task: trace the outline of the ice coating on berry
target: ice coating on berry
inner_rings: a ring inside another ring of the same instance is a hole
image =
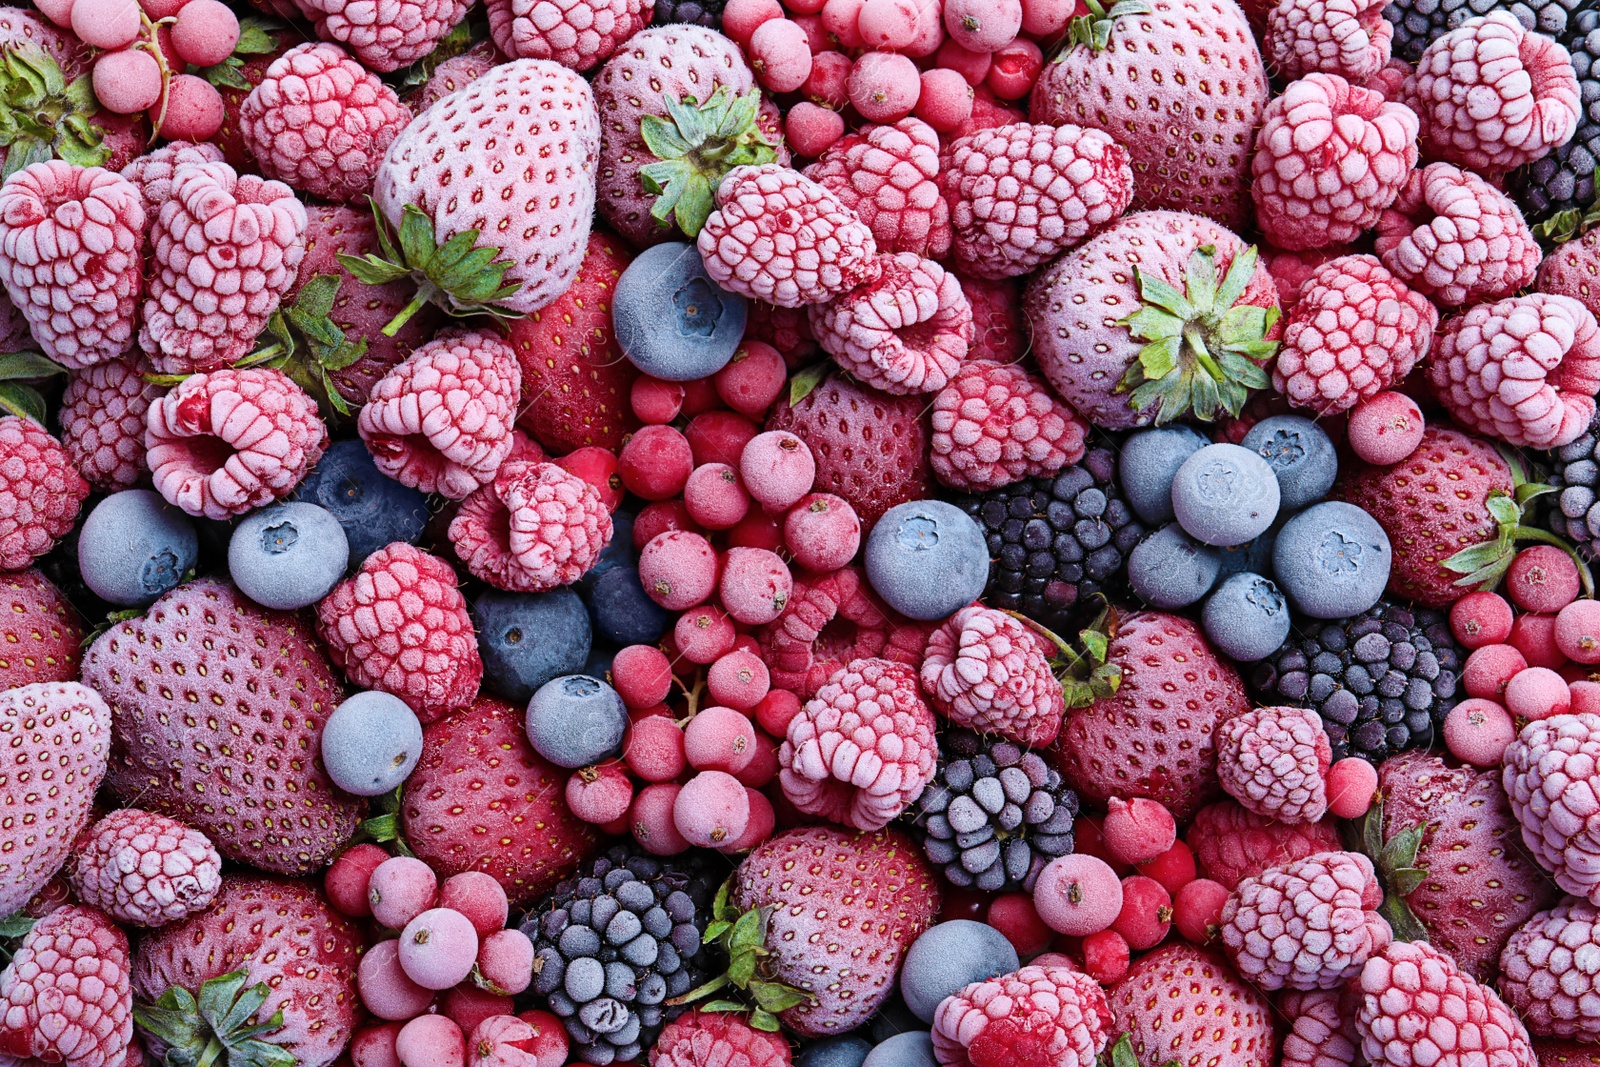
[[[1281,866],[1316,853],[1337,850],[1340,846],[1338,830],[1331,820],[1290,826],[1250,811],[1232,800],[1224,800],[1200,809],[1186,838],[1194,850],[1200,875],[1221,884],[1230,891],[1242,881],[1272,867]]]
[[[1077,413],[1058,400],[1045,384],[1021,366],[979,360],[963,364],[933,400],[930,460],[940,482],[955,488],[981,492],[1031,476],[1048,476],[1083,457],[1089,428]]]
[[[1297,79],[1316,72],[1340,76],[1359,83],[1377,73],[1389,60],[1394,27],[1383,15],[1384,0],[1284,0],[1270,10],[1264,41],[1266,55],[1277,73],[1285,79]]]
[[[1252,811],[1287,824],[1318,822],[1327,810],[1325,779],[1331,764],[1331,747],[1319,715],[1307,708],[1269,707],[1256,709],[1220,724],[1217,736],[1219,778],[1224,790]]]
[[[346,45],[361,63],[370,70],[382,73],[398,70],[432,52],[449,31],[461,22],[469,6],[468,0],[381,0],[373,5],[348,0],[290,0],[302,9],[300,13],[314,21],[320,38]]]
[[[974,335],[972,311],[958,279],[938,264],[909,253],[879,256],[874,262],[874,277],[827,303],[811,307],[811,327],[820,345],[846,370],[868,386],[896,395],[930,393],[943,389],[967,357]]]
[[[1535,1057],[1525,1026],[1492,989],[1462,974],[1451,957],[1426,942],[1394,941],[1368,961],[1359,978],[1360,1003],[1355,1019],[1367,1061],[1402,1067],[1424,1067],[1431,1064],[1477,1061],[1504,1067],[1535,1067]]]
[[[615,50],[647,25],[653,5],[645,0],[496,0],[486,5],[492,39],[500,51],[511,58],[551,60],[578,72],[586,71],[610,57]]]
[[[131,956],[127,935],[93,907],[69,906],[53,912],[32,926],[0,978],[0,1048],[24,1058],[20,1062],[57,1063],[75,1067],[115,1067],[126,1063],[133,1037],[133,999],[130,982]]]
[[[1511,936],[1500,956],[1500,990],[1531,1031],[1540,1036],[1570,1038],[1591,1044],[1600,1038],[1600,1013],[1595,1004],[1597,980],[1582,964],[1600,938],[1600,911],[1586,900],[1568,898],[1550,910],[1539,912]]]
[[[940,141],[932,126],[915,118],[905,118],[891,125],[869,126],[861,133],[835,141],[804,173],[833,193],[844,206],[855,211],[871,231],[881,253],[906,252],[933,259],[943,258],[950,251],[951,237],[950,207],[938,184]]]
[[[221,857],[206,835],[167,816],[126,807],[108,815],[89,828],[70,874],[74,892],[83,903],[101,909],[118,921],[144,926],[158,926],[181,919],[209,905],[221,886]]]
[[[1043,1067],[1091,1067],[1109,1040],[1110,1011],[1100,986],[1091,976],[1072,968],[1055,966],[1027,966],[1013,973],[966,986],[940,1003],[933,1020],[934,1049],[944,1067],[989,1067],[1007,1062],[1025,1062]]]
[[[993,608],[973,606],[958,611],[930,635],[920,673],[924,688],[938,711],[953,723],[986,733],[997,733],[1030,746],[1043,746],[1055,741],[1065,707],[1061,682],[1056,679],[1038,639],[1019,621]]]
[[[144,439],[147,409],[165,390],[144,380],[133,365],[123,360],[110,360],[72,374],[63,394],[59,413],[62,429],[62,445],[78,472],[95,487],[111,491],[129,488],[148,472]]]

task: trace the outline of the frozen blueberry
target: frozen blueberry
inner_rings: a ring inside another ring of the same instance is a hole
[[[1317,619],[1346,618],[1360,613],[1375,605],[1387,584],[1392,560],[1391,545],[1382,527],[1366,512],[1354,504],[1332,501],[1316,504],[1290,519],[1278,534],[1274,549],[1274,573],[1278,584],[1296,611]]]
[[[1123,494],[1138,517],[1152,526],[1170,522],[1175,518],[1171,502],[1172,483],[1177,471],[1188,458],[1209,443],[1205,437],[1190,427],[1180,425],[1136,432],[1123,443],[1118,465]]]
[[[324,769],[340,789],[358,796],[379,796],[390,792],[403,783],[413,770],[420,756],[423,743],[422,727],[416,715],[404,701],[388,693],[369,691],[358,693],[343,701],[328,718],[321,735],[321,751]]]
[[[1328,434],[1312,420],[1296,415],[1279,415],[1262,420],[1243,438],[1242,447],[1253,450],[1273,468],[1279,485],[1280,510],[1285,512],[1297,511],[1323,498],[1334,484],[1338,471],[1336,450]]]
[[[934,1051],[931,1033],[924,1031],[914,1031],[895,1035],[876,1045],[863,1062],[862,1067],[939,1067]]]
[[[1278,530],[1287,517],[1280,515],[1280,520],[1271,528],[1253,540],[1242,545],[1228,546],[1220,549],[1221,566],[1219,572],[1219,580],[1244,571],[1267,574],[1272,572],[1272,554]]]
[[[607,569],[595,582],[588,596],[588,604],[595,633],[606,640],[622,645],[656,643],[669,626],[672,616],[648,597],[639,578],[637,567],[631,563]]]
[[[909,618],[927,621],[942,619],[981,596],[989,575],[989,553],[983,531],[969,515],[951,504],[935,500],[920,500],[899,505],[887,511],[873,528],[865,546],[864,559],[868,579],[874,590],[893,608]]]
[[[742,339],[746,322],[745,299],[720,288],[706,273],[699,251],[691,243],[669,242],[653,246],[636,256],[617,282],[611,309],[615,334],[627,358],[645,373],[669,381],[690,381],[714,374],[729,362]]]
[[[1274,470],[1261,456],[1247,448],[1231,444],[1214,444],[1205,446],[1183,462],[1174,478],[1171,495],[1174,512],[1183,529],[1201,543],[1220,546],[1235,545],[1250,541],[1269,528],[1279,511],[1280,493]]]
[[[556,678],[539,687],[528,704],[526,728],[532,747],[546,759],[559,766],[571,769],[595,764],[618,753],[628,721],[626,709],[619,695],[607,684],[592,676],[572,674]]]
[[[1218,576],[1221,563],[1221,550],[1198,542],[1188,535],[1175,521],[1146,536],[1133,548],[1128,561],[1128,579],[1135,593],[1150,606],[1166,611],[1194,604],[1211,589]]]
[[[353,439],[334,442],[296,490],[293,499],[318,505],[332,514],[345,529],[351,562],[358,564],[373,552],[395,541],[415,543],[421,538],[429,517],[427,496],[382,475],[362,441]]]
[[[1242,572],[1228,577],[1207,600],[1202,613],[1202,624],[1207,636],[1218,649],[1235,661],[1252,662],[1274,653],[1288,637],[1291,623],[1289,607],[1285,597],[1270,580],[1256,573]]]
[[[600,576],[614,567],[636,565],[638,556],[632,542],[634,515],[628,511],[620,509],[612,513],[613,534],[611,539],[601,551],[595,563],[583,574],[575,585],[576,590],[587,600]]]
[[[97,504],[84,523],[77,544],[78,565],[83,581],[97,597],[119,606],[144,606],[179,584],[198,558],[198,537],[194,524],[184,512],[167,504],[160,495],[150,490],[134,489],[115,493]]]
[[[314,504],[294,500],[258,510],[243,518],[234,529],[228,548],[229,573],[239,590],[261,606],[278,610],[295,610],[319,602],[341,580],[348,562],[348,544],[344,528],[330,512]]]
[[[860,1067],[874,1046],[860,1037],[843,1036],[817,1041],[799,1055],[796,1061],[797,1067]]]
[[[583,672],[591,649],[591,629],[588,611],[572,589],[562,588],[545,593],[529,594],[490,590],[477,597],[470,610],[476,627],[486,683],[505,699],[518,703],[526,702],[541,685],[560,675]]]
[[[612,669],[614,658],[620,647],[604,640],[593,643],[589,654],[580,672],[595,677],[605,677]]]
[[[908,1008],[923,1022],[931,1024],[939,1002],[968,984],[1015,971],[1020,965],[1016,949],[996,928],[978,922],[958,919],[937,924],[921,935],[906,954],[900,978],[900,991]]]

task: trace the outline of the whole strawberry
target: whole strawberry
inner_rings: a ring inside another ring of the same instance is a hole
[[[1174,1059],[1181,1064],[1227,1064],[1231,1067],[1270,1067],[1276,1062],[1277,1042],[1269,1002],[1254,988],[1244,983],[1219,953],[1179,943],[1159,948],[1139,958],[1108,994],[1113,1019],[1111,1033],[1129,1032],[1133,1052],[1139,1064],[1162,1064]]]
[[[19,1056],[24,1064],[59,1064],[63,1067],[125,1067],[133,1034],[133,1000],[130,985],[131,955],[127,935],[104,914],[92,907],[71,906],[56,909],[31,927],[0,977],[0,1056]]]

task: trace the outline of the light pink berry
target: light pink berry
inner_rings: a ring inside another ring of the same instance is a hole
[[[1331,762],[1331,746],[1318,713],[1307,708],[1267,707],[1252,710],[1222,722],[1216,729],[1218,773],[1223,789],[1250,810],[1290,825],[1320,821],[1327,808],[1326,778]]]
[[[405,1024],[396,1035],[395,1051],[401,1067],[464,1067],[467,1053],[462,1029],[452,1020],[443,1015],[432,1014],[418,1016]]]
[[[478,952],[478,936],[470,921],[459,912],[446,908],[434,908],[417,915],[405,926],[399,939],[399,960],[408,977],[425,988],[436,990],[448,989],[466,978],[471,971]]]
[[[727,550],[719,583],[719,595],[725,609],[734,620],[745,625],[759,625],[772,622],[783,614],[789,603],[793,590],[793,579],[787,566],[775,552],[760,548],[736,547]]]
[[[874,122],[885,123],[895,122],[909,114],[918,102],[921,88],[920,75],[913,61],[905,55],[883,52],[868,52],[857,59],[851,70],[848,82],[848,93],[851,103],[862,116]]]
[[[374,869],[368,883],[368,901],[374,920],[395,930],[401,929],[417,916],[434,905],[438,892],[437,877],[429,866],[414,857],[398,856],[385,861]]]
[[[1327,779],[1327,789],[1329,800],[1329,811],[1337,817],[1347,819],[1359,819],[1369,810],[1378,787],[1377,771],[1370,762],[1359,757],[1348,757],[1334,763],[1330,768]]]
[[[717,659],[707,672],[707,688],[711,698],[719,704],[741,711],[749,711],[757,706],[770,690],[770,672],[757,653],[746,648],[736,648]]]
[[[1395,391],[1382,391],[1358,403],[1351,411],[1347,425],[1347,438],[1351,448],[1361,460],[1376,466],[1391,466],[1406,458],[1421,444],[1426,422],[1415,400],[1403,393]]]
[[[1444,741],[1451,755],[1465,763],[1475,767],[1494,768],[1499,766],[1506,748],[1516,736],[1516,728],[1510,713],[1498,702],[1473,697],[1461,702],[1448,712],[1443,727]]]
[[[158,133],[169,140],[180,140],[200,142],[213,138],[221,128],[226,116],[225,104],[219,92],[210,82],[199,76],[190,74],[175,74],[168,83],[164,104],[152,109],[152,121],[159,120]]]
[[[1358,853],[1328,851],[1273,868],[1241,882],[1223,909],[1221,925],[1223,947],[1243,977],[1264,989],[1334,989],[1358,974],[1369,957],[1392,941],[1390,927],[1376,911],[1384,892],[1369,858]]]
[[[1285,79],[1297,79],[1316,72],[1340,76],[1358,83],[1380,71],[1389,60],[1394,26],[1382,16],[1383,0],[1281,0],[1268,15],[1263,51],[1275,70]]]
[[[831,572],[848,564],[855,556],[861,545],[861,524],[852,506],[842,498],[830,493],[812,493],[801,498],[787,514],[784,521],[784,541],[794,560],[800,566],[819,573]]]
[[[764,507],[776,511],[786,510],[812,489],[816,475],[816,464],[809,446],[795,434],[781,430],[772,430],[758,435],[746,445],[740,459],[740,472],[744,485],[752,497]]]
[[[817,158],[844,136],[845,130],[844,119],[838,112],[807,100],[796,104],[789,111],[785,119],[786,140],[795,153],[806,158]]]
[[[93,69],[92,84],[96,97],[107,110],[124,115],[135,115],[153,106],[159,101],[162,88],[160,66],[150,53],[142,50],[126,49],[104,54],[97,58]]]
[[[748,48],[752,69],[763,87],[774,92],[789,92],[799,89],[810,75],[812,63],[812,55],[807,35],[797,22],[786,19],[771,19],[762,23],[753,33]]]
[[[369,1012],[381,1019],[401,1022],[420,1016],[432,1002],[433,991],[420,986],[409,977],[400,965],[398,940],[390,938],[376,942],[363,953],[357,972],[357,988],[363,1004]]]
[[[1121,912],[1123,901],[1122,884],[1115,871],[1102,859],[1083,853],[1075,853],[1053,859],[1039,874],[1033,892],[1033,904],[1040,918],[1056,932],[1080,938],[1109,928]]]
[[[505,890],[495,878],[482,871],[466,871],[448,877],[439,888],[438,905],[460,912],[472,922],[480,937],[484,938],[505,927],[509,909],[508,899]]]
[[[844,368],[864,384],[894,395],[933,393],[944,388],[966,359],[974,338],[973,313],[958,279],[938,264],[909,253],[878,256],[878,276],[826,304],[810,308],[811,325],[819,344]]]
[[[714,847],[739,838],[747,827],[750,815],[750,802],[745,787],[729,773],[716,770],[703,770],[686,782],[675,799],[673,807],[673,821],[678,833],[693,846]]]
[[[1600,759],[1600,717],[1592,714],[1568,714],[1530,723],[1506,749],[1503,762],[1503,782],[1514,816],[1521,825],[1523,841],[1540,865],[1552,872],[1555,882],[1566,892],[1595,901],[1600,895],[1600,847],[1586,829],[1595,781],[1595,769]]]
[[[703,603],[717,586],[717,553],[703,536],[689,531],[671,530],[654,536],[640,551],[639,572],[646,593],[659,605],[671,611],[682,611]]]
[[[534,958],[534,948],[528,936],[519,929],[501,929],[481,938],[477,962],[479,972],[495,987],[513,995],[523,992],[531,981]]]
[[[1022,623],[998,610],[978,605],[961,609],[930,635],[921,670],[922,684],[938,711],[953,723],[986,733],[997,733],[1030,746],[1045,746],[1055,740],[1065,707],[1063,689],[1037,639]]]
[[[187,0],[179,10],[176,20],[171,28],[172,47],[184,61],[196,66],[207,67],[222,63],[232,54],[240,36],[240,28],[237,16],[219,0]]]

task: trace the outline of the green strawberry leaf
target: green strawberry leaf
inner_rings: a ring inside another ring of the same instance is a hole
[[[1386,895],[1378,910],[1380,915],[1387,921],[1396,940],[1416,942],[1428,940],[1426,929],[1401,895],[1391,894]]]
[[[1391,836],[1383,846],[1379,858],[1381,869],[1392,874],[1400,870],[1414,868],[1420,847],[1424,839],[1425,829],[1421,826],[1412,826]]]
[[[780,1031],[780,1022],[777,1017],[764,1009],[758,1008],[751,1013],[750,1024],[752,1028],[766,1032],[775,1033]]]
[[[703,944],[710,944],[717,940],[726,932],[732,928],[732,923],[720,920],[709,923],[703,936]]]
[[[68,373],[67,368],[46,357],[41,354],[29,351],[0,354],[0,380],[33,379]]]
[[[26,936],[37,920],[19,912],[0,920],[0,938],[12,939]]]
[[[795,407],[821,384],[835,365],[831,360],[823,360],[796,371],[791,377],[789,383],[789,406]]]
[[[749,985],[749,991],[760,1007],[774,1013],[778,1013],[797,1006],[808,1003],[813,999],[811,995],[800,990],[778,982],[752,981]]]
[[[1428,873],[1425,869],[1410,867],[1403,867],[1393,870],[1390,874],[1390,883],[1392,891],[1401,896],[1408,896],[1420,886],[1426,880]]]
[[[746,1006],[738,1001],[721,999],[706,1002],[700,1005],[700,1010],[710,1012],[742,1012],[746,1010]]]

